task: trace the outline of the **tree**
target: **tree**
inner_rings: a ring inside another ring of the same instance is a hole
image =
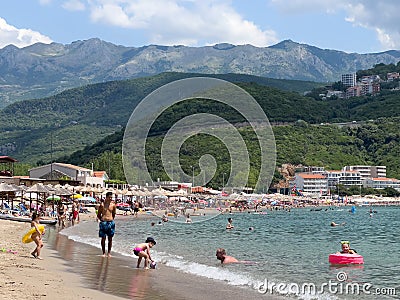
[[[395,189],[391,187],[388,187],[384,189],[384,193],[385,193],[387,197],[398,197],[400,196],[400,192]]]

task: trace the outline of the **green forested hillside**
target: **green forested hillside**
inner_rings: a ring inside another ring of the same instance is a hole
[[[267,80],[248,76],[229,74],[219,77],[232,80],[248,92],[257,100],[272,124],[279,125],[273,128],[277,144],[278,163],[299,163],[325,166],[336,169],[346,164],[384,164],[388,166],[388,175],[399,177],[400,171],[396,158],[399,153],[399,121],[396,117],[400,116],[400,92],[383,92],[378,96],[322,101],[303,96],[297,92],[300,85],[311,90],[312,83]],[[0,154],[12,156],[24,163],[34,166],[55,160],[90,166],[93,162],[96,169],[104,169],[114,178],[123,179],[121,152],[122,129],[138,102],[157,88],[169,82],[191,76],[194,74],[166,73],[157,76],[91,85],[67,91],[53,97],[16,103],[0,111]],[[208,100],[196,99],[182,102],[167,109],[152,127],[149,149],[156,147],[158,139],[177,121],[194,113],[209,112],[228,120],[234,124],[242,122],[241,116],[223,105]],[[216,144],[214,151],[222,160],[226,159],[225,154],[215,141],[210,142],[205,136],[203,140],[190,141],[198,143],[198,148],[186,144],[183,159],[185,167],[196,164],[194,159],[201,154],[202,145]],[[345,127],[316,125],[343,122],[348,122],[352,125],[354,120],[363,127]],[[279,83],[292,91],[284,91],[267,85],[267,81],[272,85]],[[229,167],[223,162],[219,172],[229,172]],[[163,178],[162,169],[154,171],[158,177]],[[84,149],[69,157],[71,153]],[[157,158],[153,157],[156,166]],[[156,153],[155,149],[150,153]]]
[[[276,141],[277,161],[277,166],[286,163],[320,166],[324,166],[327,170],[338,170],[347,165],[357,165],[361,164],[376,165],[387,165],[387,177],[400,178],[400,164],[398,159],[400,152],[400,118],[387,118],[359,125],[342,127],[335,125],[311,125],[305,122],[298,122],[294,125],[274,126],[273,129]],[[94,164],[95,169],[106,170],[115,179],[124,180],[121,158],[121,151],[123,134],[123,130],[106,138],[102,142],[75,153],[69,157],[62,158],[62,160],[73,164],[90,166]],[[213,137],[201,135],[185,142],[181,149],[180,156],[182,168],[190,175],[191,166],[195,166],[195,173],[199,171],[197,158],[206,153],[212,154],[218,164],[217,172],[210,185],[216,187],[221,185],[222,172],[229,175],[230,164],[229,155],[224,145]],[[163,136],[149,137],[147,144],[150,164],[154,178],[167,179],[160,160],[160,147]],[[253,155],[253,167],[249,182],[250,186],[254,185],[260,158],[255,150],[256,141],[251,141],[248,148]],[[246,136],[246,128],[240,128],[241,133]]]
[[[23,101],[11,105],[0,111],[0,154],[12,156],[21,161],[33,164],[45,161],[50,161],[51,153],[56,157],[67,155],[94,143],[125,126],[136,105],[146,96],[159,87],[172,81],[195,76],[210,76],[210,75],[173,73],[166,73],[155,76],[139,78],[130,80],[110,82],[85,86],[80,88],[72,89],[48,98]],[[246,75],[227,74],[211,76],[237,82],[259,82],[255,86],[282,94],[281,99],[290,98],[300,92],[311,89],[320,83],[316,83],[287,80],[278,80]],[[278,89],[269,87],[267,85],[293,91],[288,93]],[[249,83],[243,85],[254,85]]]

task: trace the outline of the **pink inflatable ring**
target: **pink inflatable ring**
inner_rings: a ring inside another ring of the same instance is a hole
[[[330,254],[329,257],[329,263],[332,264],[362,264],[364,263],[363,256],[362,256],[358,254],[346,254],[336,253],[334,254]]]

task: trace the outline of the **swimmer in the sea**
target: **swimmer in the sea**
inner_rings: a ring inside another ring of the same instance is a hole
[[[227,255],[225,249],[221,248],[218,248],[216,252],[216,255],[217,259],[221,261],[221,264],[238,263],[240,262],[235,258]]]

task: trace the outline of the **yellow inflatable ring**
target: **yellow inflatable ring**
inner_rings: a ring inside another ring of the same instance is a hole
[[[22,238],[22,242],[25,243],[29,243],[33,241],[33,239],[31,237],[34,232],[36,232],[36,228],[34,227],[32,227]],[[45,229],[44,225],[40,225],[42,224],[38,225],[38,228],[41,234],[43,233]]]

